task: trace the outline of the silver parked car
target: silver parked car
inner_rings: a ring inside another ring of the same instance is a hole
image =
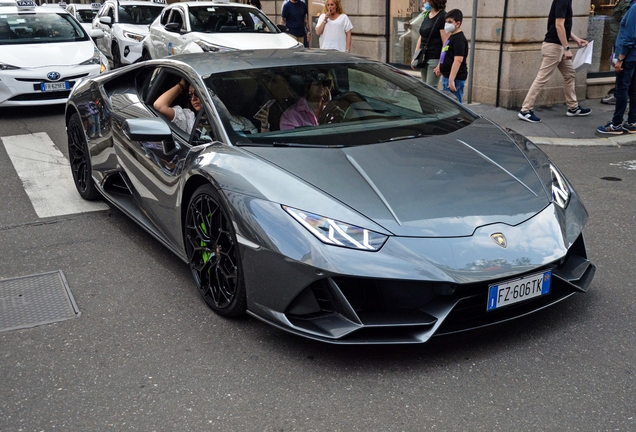
[[[588,289],[596,269],[588,260],[582,231],[588,215],[576,192],[553,162],[530,141],[479,116],[416,79],[388,65],[342,53],[313,50],[254,50],[207,54],[191,54],[150,61],[84,81],[74,88],[65,112],[72,171],[78,191],[86,199],[106,198],[187,263],[202,297],[215,312],[228,317],[248,313],[276,327],[310,338],[333,343],[421,343],[431,337],[499,323],[537,311]],[[88,140],[81,120],[91,103],[103,106],[102,138]],[[170,93],[173,112],[190,112],[193,125],[182,128],[155,108]]]

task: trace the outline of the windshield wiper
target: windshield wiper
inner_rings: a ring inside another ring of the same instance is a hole
[[[402,140],[409,139],[419,138],[425,136],[424,134],[420,133],[419,134],[413,135],[401,136],[388,138],[388,139],[379,140],[378,142],[390,142]]]

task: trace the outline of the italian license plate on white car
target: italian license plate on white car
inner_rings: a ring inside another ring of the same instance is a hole
[[[551,270],[546,272],[538,273],[521,278],[507,281],[494,285],[489,286],[487,310],[490,311],[512,304],[540,296],[549,294],[552,277]]]
[[[40,83],[40,87],[42,92],[53,91],[58,91],[69,90],[70,88],[70,84],[67,80],[63,82],[54,82]]]

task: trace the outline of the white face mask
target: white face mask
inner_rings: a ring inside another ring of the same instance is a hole
[[[449,34],[455,31],[455,25],[452,23],[446,23],[444,27],[445,32]]]

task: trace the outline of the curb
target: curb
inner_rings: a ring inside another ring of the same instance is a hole
[[[566,146],[614,146],[618,147],[632,145],[636,145],[636,135],[625,134],[627,135],[593,138],[556,138],[552,137],[530,136],[526,137],[535,144],[543,145]]]

